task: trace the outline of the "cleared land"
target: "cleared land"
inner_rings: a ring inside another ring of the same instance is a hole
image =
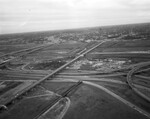
[[[150,93],[150,72],[149,74],[150,66],[149,58],[150,60],[150,28],[150,24],[138,24],[136,25],[114,26],[109,27],[72,30],[49,32],[26,33],[10,35],[4,35],[0,36],[0,105],[0,119],[25,119],[44,119],[48,118],[57,119],[116,119],[137,119],[137,117],[141,119],[146,119],[150,118],[150,103],[148,99],[150,98],[149,91]],[[132,28],[132,34],[130,32]]]

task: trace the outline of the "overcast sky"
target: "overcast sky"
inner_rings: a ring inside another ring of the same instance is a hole
[[[0,0],[0,34],[9,33],[21,32],[38,31],[47,30],[62,29],[75,28],[95,26],[113,25],[118,24],[139,23],[146,22],[150,22],[150,0]]]

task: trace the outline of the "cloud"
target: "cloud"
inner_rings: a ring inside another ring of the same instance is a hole
[[[127,0],[129,1],[125,0],[116,0],[116,3],[117,1],[120,5],[124,6],[129,9],[130,7],[130,9],[143,10],[149,9],[150,11],[150,6],[149,8],[150,4],[150,1],[148,0]]]
[[[150,0],[12,0],[1,0],[0,3],[0,23],[1,31],[10,32],[15,31],[13,32],[36,30],[48,29],[58,28],[56,29],[62,28],[60,29],[71,27],[78,27],[100,25],[114,24],[129,23],[134,21],[139,22],[143,21],[144,22],[150,19]],[[143,19],[140,18],[142,17]]]

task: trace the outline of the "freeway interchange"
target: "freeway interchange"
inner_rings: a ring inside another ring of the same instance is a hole
[[[49,50],[48,48],[54,45],[44,45],[16,52],[1,56],[3,60],[6,57],[10,57],[10,59],[4,61],[0,64],[1,68],[0,73],[1,76],[0,81],[0,118],[2,119],[11,118],[12,115],[16,119],[39,119],[51,117],[56,118],[54,115],[56,115],[60,118],[69,118],[73,115],[79,114],[81,117],[81,110],[83,107],[83,112],[88,112],[88,110],[94,110],[95,112],[90,111],[90,118],[92,118],[92,113],[98,114],[98,108],[101,112],[110,110],[112,111],[111,115],[115,118],[131,118],[132,119],[137,117],[144,119],[150,118],[150,113],[149,111],[150,107],[149,103],[150,103],[149,95],[150,89],[149,85],[150,83],[149,77],[142,74],[144,72],[148,73],[150,62],[148,61],[144,61],[127,65],[123,67],[119,68],[115,68],[111,70],[107,70],[104,72],[100,72],[100,70],[91,70],[71,68],[75,65],[82,65],[82,62],[86,67],[92,64],[94,62],[84,60],[79,64],[82,59],[86,59],[103,55],[102,58],[106,57],[110,57],[118,55],[119,58],[125,54],[129,57],[133,55],[139,55],[136,57],[140,57],[139,54],[143,55],[147,55],[147,60],[149,57],[149,52],[132,52],[128,51],[124,52],[104,52],[100,50],[108,43],[111,47],[111,42],[116,43],[120,41],[114,40],[102,40],[97,42],[93,42],[89,44],[72,49],[62,57],[69,60],[64,63],[64,64],[56,67],[55,70],[35,70],[24,68],[31,64],[30,59],[35,59],[42,54],[49,52],[51,53],[51,49]],[[11,63],[17,63],[18,58],[23,68],[16,68],[12,67]],[[111,60],[104,61],[108,68],[110,62],[118,66],[116,62],[115,63]],[[58,52],[57,56],[53,56],[52,60],[56,60],[59,54]],[[111,116],[107,117],[108,114],[101,116],[104,118],[110,118]],[[52,110],[59,110],[57,113]],[[20,114],[15,114],[18,110]],[[99,109],[100,105],[104,108]],[[94,96],[93,100],[89,99]],[[99,68],[103,68],[102,64]],[[97,100],[97,104],[93,103]],[[113,110],[119,106],[120,108]],[[84,113],[84,118],[87,116]],[[125,115],[122,117],[121,114]],[[99,51],[97,54],[97,49]],[[98,61],[101,63],[103,61]],[[116,115],[118,113],[121,115]],[[51,58],[50,56],[47,58]],[[60,62],[61,60],[57,61]]]

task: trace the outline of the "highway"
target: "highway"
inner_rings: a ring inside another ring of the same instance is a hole
[[[4,59],[4,61],[2,62],[0,62],[0,67],[1,67],[7,64],[11,61],[23,56],[37,51],[42,49],[43,48],[48,47],[53,44],[47,44],[49,45],[45,44],[47,45],[42,45],[31,48],[25,49],[18,51],[17,51],[10,53],[5,54],[0,56],[1,59],[5,58]]]
[[[150,113],[146,111],[141,108],[140,108],[134,104],[128,101],[120,96],[116,94],[110,90],[101,85],[99,85],[95,83],[87,81],[82,81],[83,84],[86,84],[92,86],[101,90],[102,90],[110,95],[123,103],[128,106],[132,108],[142,114],[149,118],[150,118]],[[52,80],[49,82],[65,82],[63,81],[68,82],[77,82],[79,81],[72,79],[74,80],[69,80],[63,79],[65,80]]]
[[[140,96],[149,102],[150,102],[150,97],[149,97],[138,90],[133,84],[132,79],[132,74],[133,76],[135,72],[141,68],[145,66],[150,65],[150,62],[146,62],[142,63],[139,65],[135,67],[132,67],[134,68],[130,71],[129,72],[127,76],[127,81],[129,85],[132,89],[133,90]],[[148,79],[148,81],[149,81],[149,80]]]
[[[82,83],[82,81],[80,81],[76,82],[73,86],[71,86],[65,91],[60,94],[60,97],[56,98],[54,101],[50,102],[49,103],[40,113],[37,113],[39,114],[35,116],[34,119],[38,119],[39,118],[48,110],[57,103],[63,98],[68,96],[69,94],[70,96],[70,93],[78,88]]]
[[[92,51],[108,40],[107,40],[99,42],[95,46],[94,43],[91,47],[87,48],[83,48],[81,52],[80,50],[78,54],[77,52],[77,56],[70,61],[53,71],[45,71],[15,70],[1,70],[0,72],[1,76],[0,81],[24,81],[24,84],[22,88],[16,87],[19,89],[11,95],[11,92],[7,93],[1,97],[9,97],[7,98],[1,98],[0,101],[0,105],[1,109],[5,109],[2,107],[7,107],[7,105],[25,94],[27,95],[29,91],[33,89],[38,88],[38,86],[44,82],[61,82],[65,81],[67,82],[71,81],[76,82],[73,86],[68,88],[68,90],[67,90],[61,94],[61,97],[57,98],[54,102],[50,102],[48,106],[43,109],[34,119],[38,118],[48,110],[60,100],[64,97],[66,97],[70,94],[72,90],[75,90],[83,83],[100,89],[111,95],[125,104],[141,113],[142,114],[150,118],[150,113],[137,106],[130,102],[124,99],[113,92],[104,87],[103,84],[112,83],[112,85],[116,84],[123,85],[129,85],[131,88],[133,90],[140,96],[146,100],[150,102],[150,101],[149,97],[140,92],[137,88],[143,89],[149,91],[150,89],[143,85],[138,84],[138,83],[134,84],[132,80],[132,76],[134,75],[140,78],[144,78],[145,81],[149,80],[149,77],[147,77],[137,74],[144,71],[149,70],[149,68],[141,69],[142,67],[150,65],[150,62],[143,62],[135,64],[132,64],[128,66],[121,69],[114,70],[111,72],[105,73],[85,71],[85,72],[79,71],[81,72],[71,72],[65,71],[65,68],[69,66],[73,63],[79,60]],[[111,79],[111,77],[115,77],[117,76],[127,76],[127,82],[126,80],[124,81]],[[22,56],[33,52],[38,50],[42,48],[43,47],[38,47],[34,49],[28,49],[27,52],[20,55],[18,56]],[[106,52],[102,54],[105,54],[114,53],[116,52]],[[123,54],[129,53],[133,54],[138,52],[124,52],[126,53]],[[99,81],[102,85],[99,85],[95,83]],[[121,54],[123,52],[119,52],[115,54]],[[11,79],[6,77],[12,77],[13,79],[11,80],[9,80]],[[8,62],[12,60],[14,59],[9,59]],[[144,52],[139,52],[140,53],[146,53]],[[17,51],[15,54],[18,53]]]
[[[45,45],[41,45],[34,47],[30,48],[17,51],[5,54],[0,56],[0,58],[6,57],[9,56],[9,57],[14,55],[18,55],[20,53],[28,52],[29,53],[33,52],[42,48],[44,48],[53,44],[43,44]]]
[[[140,108],[132,103],[124,99],[118,95],[117,95],[111,91],[104,87],[100,85],[97,85],[97,84],[85,81],[83,83],[94,86],[104,91],[117,99],[127,105],[136,110],[140,113],[148,117],[149,119],[150,117],[150,113],[146,111],[141,108]]]
[[[103,55],[101,54],[107,55],[111,55],[116,54],[120,55],[118,54],[130,54],[128,55],[133,54],[150,54],[150,51],[129,51],[125,52],[93,52],[90,54],[98,54]]]
[[[46,80],[47,80],[54,77],[54,76],[64,69],[71,64],[83,57],[84,57],[84,55],[90,52],[96,48],[98,47],[105,42],[107,41],[103,41],[99,43],[89,49],[88,49],[84,52],[83,52],[78,56],[77,56],[69,62],[68,62],[62,66],[55,70],[51,73],[47,75],[43,78],[39,80],[27,87],[22,90],[15,95],[13,95],[9,98],[6,100],[0,102],[0,105],[8,106],[6,105],[12,101],[25,93],[26,93],[30,90]]]

